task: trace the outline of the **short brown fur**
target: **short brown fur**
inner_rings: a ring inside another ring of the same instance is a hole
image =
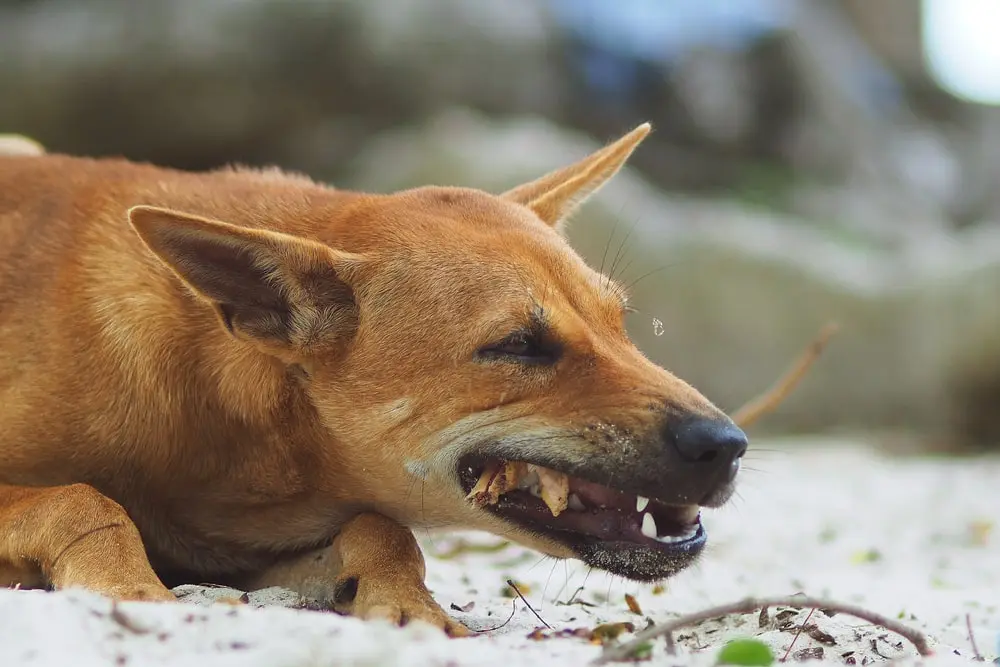
[[[424,563],[410,528],[457,527],[492,530],[559,557],[573,556],[564,546],[531,535],[466,503],[452,475],[462,444],[474,433],[533,434],[588,421],[612,421],[623,431],[642,432],[654,417],[648,406],[656,400],[693,414],[720,414],[701,394],[641,356],[625,334],[620,291],[571,252],[559,227],[580,201],[612,176],[650,128],[643,126],[600,152],[500,197],[464,188],[427,187],[386,196],[340,191],[293,174],[237,169],[193,174],[123,161],[22,153],[0,159],[0,585],[83,587],[121,599],[173,600],[163,582],[210,580],[245,586],[284,585],[327,599],[336,609],[364,616],[425,619],[455,634],[466,633],[431,598],[423,584]],[[566,350],[558,370],[535,371],[473,361],[477,350],[541,310]],[[559,449],[572,462],[606,455],[603,443],[580,433]]]

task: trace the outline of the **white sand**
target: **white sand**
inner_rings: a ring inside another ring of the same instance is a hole
[[[470,612],[451,612],[475,628],[496,627],[510,615],[511,601],[500,594],[508,575],[526,586],[526,597],[553,628],[592,627],[602,622],[630,620],[641,628],[647,621],[627,611],[623,595],[634,594],[647,617],[661,623],[674,615],[751,596],[809,594],[855,603],[893,617],[899,615],[931,635],[937,655],[925,664],[969,664],[972,659],[965,618],[969,613],[980,651],[991,662],[1000,651],[1000,460],[890,460],[844,443],[757,443],[741,482],[740,497],[726,508],[705,514],[711,548],[698,566],[672,580],[664,593],[588,570],[577,563],[556,563],[514,545],[495,553],[469,553],[450,559],[429,558],[429,584],[442,605],[475,603]],[[282,597],[269,590],[253,596],[251,606],[120,604],[126,627],[114,619],[107,601],[88,594],[1,591],[0,596],[0,666],[183,665],[299,666],[352,665],[516,665],[577,666],[599,655],[600,648],[576,637],[534,641],[526,637],[539,623],[519,600],[512,620],[501,629],[467,640],[449,640],[421,625],[400,630],[321,612],[252,607],[264,600],[282,605]],[[650,665],[711,665],[717,648],[729,637],[758,635],[782,656],[794,633],[758,626],[757,613],[704,624],[678,636],[680,655],[668,656],[658,641]],[[847,652],[860,665],[895,657],[914,664],[914,650],[895,636],[841,614],[830,618],[817,611],[810,620],[837,642],[823,648],[824,661],[844,664]],[[445,552],[459,539],[495,545],[497,538],[479,533],[424,538],[428,554]],[[823,646],[802,633],[793,651]],[[210,589],[192,591],[189,600],[220,594]],[[575,598],[595,605],[563,604],[582,585]],[[801,624],[806,611],[783,620]]]

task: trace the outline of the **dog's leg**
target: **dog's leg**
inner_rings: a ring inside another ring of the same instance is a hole
[[[120,600],[174,600],[175,596],[159,581],[150,564],[138,530],[121,506],[84,483],[58,487],[34,488],[0,485],[0,586],[21,585],[27,587],[51,586],[57,589],[83,588]]]
[[[358,516],[345,524],[331,545],[274,565],[248,582],[248,588],[255,589],[271,586],[282,586],[329,604],[337,611],[365,618],[384,618],[401,625],[416,618],[440,627],[453,637],[470,635],[467,628],[451,618],[434,600],[424,583],[425,565],[422,553],[410,530],[390,519],[379,514],[367,513]]]

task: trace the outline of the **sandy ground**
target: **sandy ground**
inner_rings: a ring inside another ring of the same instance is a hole
[[[440,603],[468,610],[451,612],[475,629],[498,628],[467,640],[450,640],[421,625],[398,629],[321,612],[281,608],[301,604],[294,595],[275,590],[253,593],[249,605],[210,604],[231,591],[190,587],[183,590],[187,605],[123,604],[113,613],[109,602],[90,594],[0,591],[0,666],[164,665],[302,667],[333,665],[551,665],[555,667],[582,665],[599,655],[601,648],[580,637],[528,638],[540,622],[521,601],[509,598],[504,581],[512,577],[541,617],[555,629],[592,628],[602,623],[628,621],[638,628],[688,612],[750,596],[809,594],[862,605],[927,631],[937,654],[924,664],[967,664],[973,661],[966,614],[984,659],[994,662],[1000,649],[1000,459],[950,460],[885,459],[848,442],[758,442],[743,476],[738,497],[728,507],[705,514],[711,548],[699,564],[659,589],[615,579],[573,563],[556,562],[484,534],[424,536],[431,587]],[[815,613],[808,623],[818,629],[799,635],[789,660],[815,658],[838,664],[918,663],[914,650],[897,636],[847,616]],[[782,656],[809,612],[773,608],[763,628],[756,613],[708,622],[677,634],[678,655],[669,656],[662,641],[656,643],[649,665],[713,665],[718,647],[731,637],[758,636]],[[624,594],[634,595],[643,613],[637,615],[628,609]]]

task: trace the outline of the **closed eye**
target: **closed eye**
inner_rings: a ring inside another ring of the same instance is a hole
[[[477,356],[480,360],[491,361],[504,361],[532,365],[552,365],[558,361],[560,354],[560,347],[544,335],[532,330],[519,330],[509,335],[499,342],[485,346],[477,352]]]

